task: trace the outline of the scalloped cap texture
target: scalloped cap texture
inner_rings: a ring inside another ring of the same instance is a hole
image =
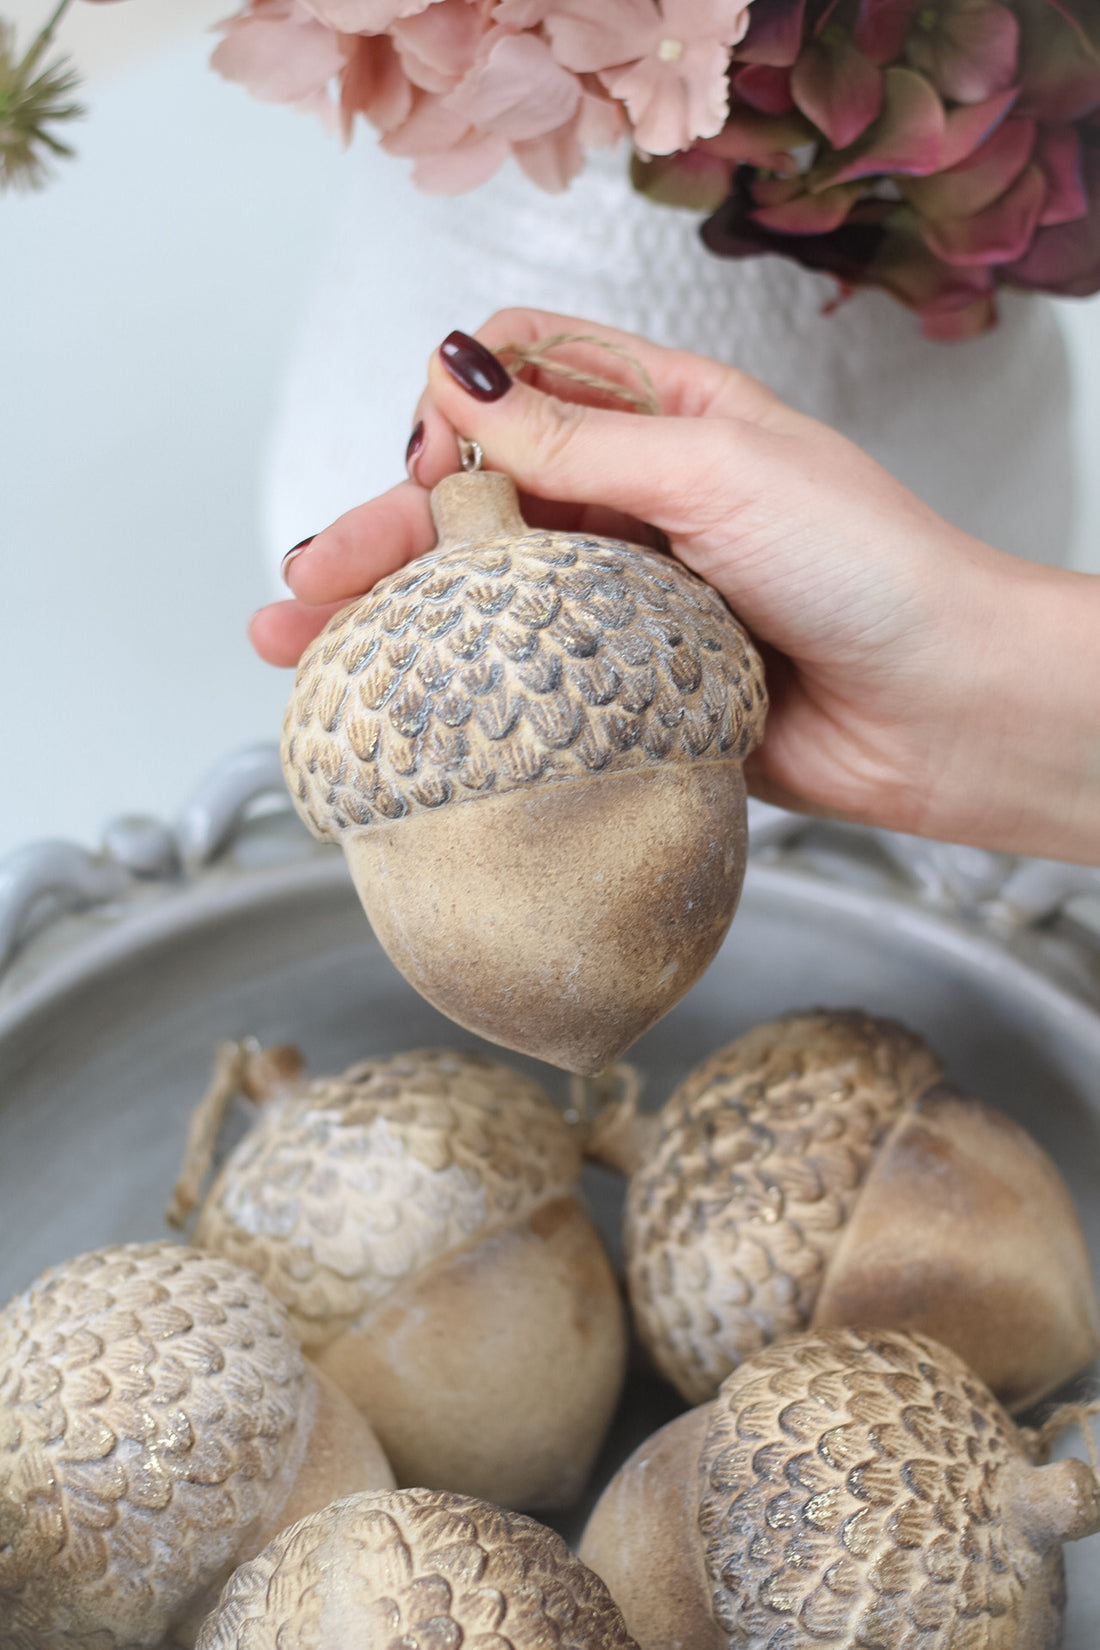
[[[302,1414],[306,1364],[282,1309],[251,1274],[210,1255],[165,1242],[97,1250],[48,1271],[0,1312],[0,1643],[18,1650],[65,1646],[102,1650],[157,1644],[184,1607],[230,1564],[245,1529],[262,1515],[274,1488],[298,1469],[311,1416]]]
[[[203,1207],[193,1241],[256,1271],[274,1295],[286,1305],[307,1349],[323,1344],[412,1275],[502,1224],[521,1221],[544,1203],[574,1193],[580,1170],[580,1149],[555,1104],[534,1080],[479,1053],[429,1050],[365,1060],[336,1076],[306,1082],[285,1098],[264,1105],[252,1130],[228,1158]]]
[[[1030,1466],[1025,1441],[990,1393],[955,1355],[925,1336],[843,1329],[813,1332],[765,1350],[727,1379],[713,1405],[699,1464],[699,1523],[714,1615],[732,1647],[783,1646],[783,1650],[865,1646],[881,1650],[1053,1650],[1060,1640],[1064,1590],[1060,1543],[1100,1529],[1100,1486],[1082,1461],[1065,1461],[1049,1467]]]
[[[534,783],[632,771],[657,763],[743,758],[761,739],[766,702],[760,658],[721,597],[674,559],[617,540],[528,529],[514,508],[515,490],[501,475],[449,477],[454,493],[503,483],[500,520],[488,515],[480,522],[490,537],[440,548],[379,582],[369,594],[336,615],[303,655],[284,724],[283,757],[292,797],[307,826],[322,840],[465,801],[530,788]]]
[[[663,1374],[693,1403],[709,1399],[732,1368],[780,1336],[805,1328],[875,1155],[897,1117],[941,1077],[940,1063],[922,1041],[900,1025],[856,1012],[792,1014],[754,1029],[702,1062],[676,1090],[659,1115],[657,1138],[630,1180],[626,1212],[627,1266],[631,1297],[640,1332]]]
[[[282,1532],[255,1560],[235,1572],[200,1634],[196,1650],[403,1650],[414,1645],[427,1650],[581,1650],[638,1650],[603,1583],[571,1553],[560,1537],[528,1518],[458,1495],[417,1489],[355,1497],[335,1504]]]
[[[342,843],[365,912],[392,962],[427,1000],[469,1031],[578,1073],[602,1070],[689,990],[721,943],[739,899],[747,844],[742,760],[761,738],[766,706],[761,661],[721,597],[674,560],[620,541],[527,529],[506,475],[478,473],[447,476],[431,495],[441,545],[334,617],[303,657],[284,723],[282,754],[289,792],[313,834]]]

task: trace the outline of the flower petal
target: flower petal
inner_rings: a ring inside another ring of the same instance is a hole
[[[883,78],[881,72],[842,35],[836,41],[814,40],[803,50],[791,74],[791,94],[797,107],[822,130],[834,148],[843,149],[852,144],[880,114],[883,100]]]
[[[394,24],[390,32],[406,73],[415,85],[428,92],[443,94],[449,92],[474,65],[478,51],[487,34],[487,25],[479,11],[464,0],[437,0],[427,10],[418,15]]]
[[[545,26],[553,53],[560,63],[576,72],[594,72],[635,62],[659,46],[663,23],[652,0],[599,0],[598,7],[589,0],[563,0],[547,15]]]
[[[792,173],[798,169],[790,151],[812,141],[816,135],[810,123],[797,110],[783,116],[765,115],[750,109],[734,107],[720,133],[702,145],[711,155],[781,173]]]
[[[508,144],[495,135],[470,132],[464,139],[438,153],[422,156],[413,168],[413,180],[424,193],[440,195],[456,195],[468,192],[480,186],[492,177],[508,157]]]
[[[969,217],[982,211],[1003,196],[1032,160],[1036,134],[1035,122],[1021,119],[1010,119],[1003,122],[986,142],[958,165],[928,177],[901,180],[900,187],[903,195],[923,217],[934,221]]]
[[[258,100],[292,104],[318,95],[340,73],[345,59],[336,35],[297,6],[292,10],[264,6],[231,20],[224,27],[224,37],[212,53],[211,66],[226,79],[243,83]]]
[[[689,147],[697,138],[709,138],[722,131],[728,112],[728,52],[717,43],[689,44],[678,59],[669,63],[655,54],[622,69],[604,71],[599,78],[609,91],[626,105],[638,147],[650,154],[665,154]]]
[[[528,142],[557,130],[574,116],[582,92],[578,78],[556,62],[545,42],[533,34],[499,32],[485,58],[477,63],[445,99],[446,105],[479,130],[493,132],[511,142]]]
[[[819,186],[829,186],[875,175],[898,173],[922,176],[936,171],[941,163],[946,124],[943,106],[927,79],[907,68],[894,65],[883,72],[883,107],[879,119],[852,147],[829,160],[815,173]]]
[[[730,194],[732,170],[730,162],[697,147],[667,156],[645,157],[635,154],[631,163],[631,177],[634,187],[647,198],[661,204],[696,211],[713,212]]]
[[[736,61],[775,67],[791,67],[796,60],[802,45],[807,0],[759,0],[749,9],[749,29],[737,46]]]
[[[361,113],[381,132],[394,129],[405,121],[411,112],[414,92],[388,35],[370,37],[350,37],[352,45],[340,82],[340,106],[345,139],[349,138],[355,114]]]
[[[861,52],[878,67],[884,67],[900,56],[919,0],[862,0],[855,28],[855,42]]]
[[[786,203],[760,207],[751,213],[753,220],[772,230],[792,235],[828,234],[839,228],[846,220],[851,208],[862,192],[861,184],[840,186],[814,194],[802,192]]]
[[[998,318],[996,299],[989,295],[960,306],[940,309],[928,309],[921,312],[921,332],[926,339],[941,342],[960,342],[981,335],[995,327]]]
[[[432,0],[301,0],[319,21],[339,32],[350,33],[379,34],[389,29],[393,22],[423,11],[432,4]]]
[[[955,165],[981,145],[1016,105],[1018,93],[1013,87],[984,103],[957,107],[947,112],[946,131],[940,164],[946,168]]]
[[[926,243],[934,254],[951,265],[995,265],[1019,259],[1026,253],[1035,234],[1046,197],[1046,185],[1040,167],[1031,165],[1002,197],[983,211],[968,217],[925,223],[923,231]]]
[[[1039,135],[1036,157],[1047,183],[1047,199],[1040,222],[1043,228],[1076,221],[1087,213],[1089,204],[1084,183],[1082,146],[1080,136],[1073,126],[1041,128]]]
[[[791,91],[791,77],[788,69],[764,65],[748,64],[737,70],[733,78],[733,89],[738,98],[750,107],[766,114],[781,115],[791,112],[795,106]]]
[[[438,154],[462,142],[469,133],[468,124],[460,115],[446,107],[442,99],[434,94],[419,92],[415,96],[410,114],[406,120],[383,136],[380,146],[390,154],[415,159]]]
[[[1087,296],[1100,290],[1100,145],[1088,144],[1083,151],[1084,182],[1090,204],[1087,216],[1070,223],[1040,229],[1027,253],[1019,260],[999,273],[1005,282],[1022,288],[1070,296]]]
[[[928,30],[918,27],[908,38],[906,51],[910,66],[926,74],[943,96],[960,103],[983,102],[1016,82],[1019,44],[1019,24],[1013,12],[992,0],[972,0],[970,4],[958,5]]]

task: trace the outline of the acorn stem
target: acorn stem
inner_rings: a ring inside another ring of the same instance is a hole
[[[438,538],[437,549],[502,537],[526,535],[529,529],[521,514],[514,482],[503,473],[478,470],[452,474],[442,479],[432,491],[430,503]]]
[[[616,1077],[623,1091],[619,1099],[603,1105],[594,1118],[584,1144],[584,1153],[587,1159],[627,1175],[632,1174],[644,1161],[659,1125],[655,1115],[640,1116],[638,1112],[638,1103],[641,1091],[641,1079],[636,1069],[626,1064],[617,1064],[592,1081],[597,1084],[608,1075]],[[590,1080],[578,1079],[581,1084]]]
[[[1011,1505],[1017,1524],[1033,1547],[1039,1551],[1100,1533],[1100,1480],[1086,1463],[1073,1456],[1045,1466],[1029,1467],[1022,1461],[1018,1463],[1018,1476],[1011,1495]]]

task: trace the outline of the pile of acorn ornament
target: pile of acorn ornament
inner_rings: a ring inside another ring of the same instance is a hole
[[[100,1250],[48,1271],[0,1312],[0,1650],[679,1650],[1057,1650],[1063,1613],[1062,1544],[1100,1531],[1100,1478],[1081,1460],[1045,1464],[1049,1438],[1011,1419],[1087,1367],[1100,1343],[1095,1290],[1075,1209],[1054,1167],[1023,1129],[951,1088],[924,1042],[892,1022],[818,1010],[760,1026],[700,1063],[654,1117],[627,1095],[590,1120],[562,1113],[534,1081],[481,1054],[438,1049],[366,1059],[338,1077],[307,1079],[293,1050],[224,1047],[171,1208],[175,1225],[199,1206],[189,1248],[164,1241]],[[665,558],[619,543],[526,530],[504,477],[458,476],[436,489],[442,547],[335,618],[302,662],[284,746],[293,791],[315,829],[341,839],[378,937],[415,986],[462,1025],[580,1073],[600,1071],[691,986],[722,940],[745,869],[742,760],[759,736],[765,699],[757,656],[717,596]],[[578,1554],[518,1509],[553,1510],[577,1500],[611,1419],[627,1365],[625,1316],[613,1271],[577,1188],[584,1155],[627,1173],[627,1286],[638,1336],[656,1366],[694,1406],[644,1444],[613,1478],[594,1510]],[[235,1094],[255,1105],[254,1123],[201,1194],[221,1120]]]

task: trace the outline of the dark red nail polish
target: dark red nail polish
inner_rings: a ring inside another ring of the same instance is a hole
[[[441,358],[450,374],[464,391],[482,402],[491,402],[500,399],[512,386],[512,377],[499,359],[480,342],[460,331],[452,331],[440,347]]]
[[[410,435],[405,452],[405,461],[408,470],[423,447],[425,438],[425,426],[423,420],[419,420],[415,425]]]
[[[294,559],[312,543],[316,535],[310,535],[294,546],[283,558],[281,564],[281,575],[285,581],[287,570]]]

